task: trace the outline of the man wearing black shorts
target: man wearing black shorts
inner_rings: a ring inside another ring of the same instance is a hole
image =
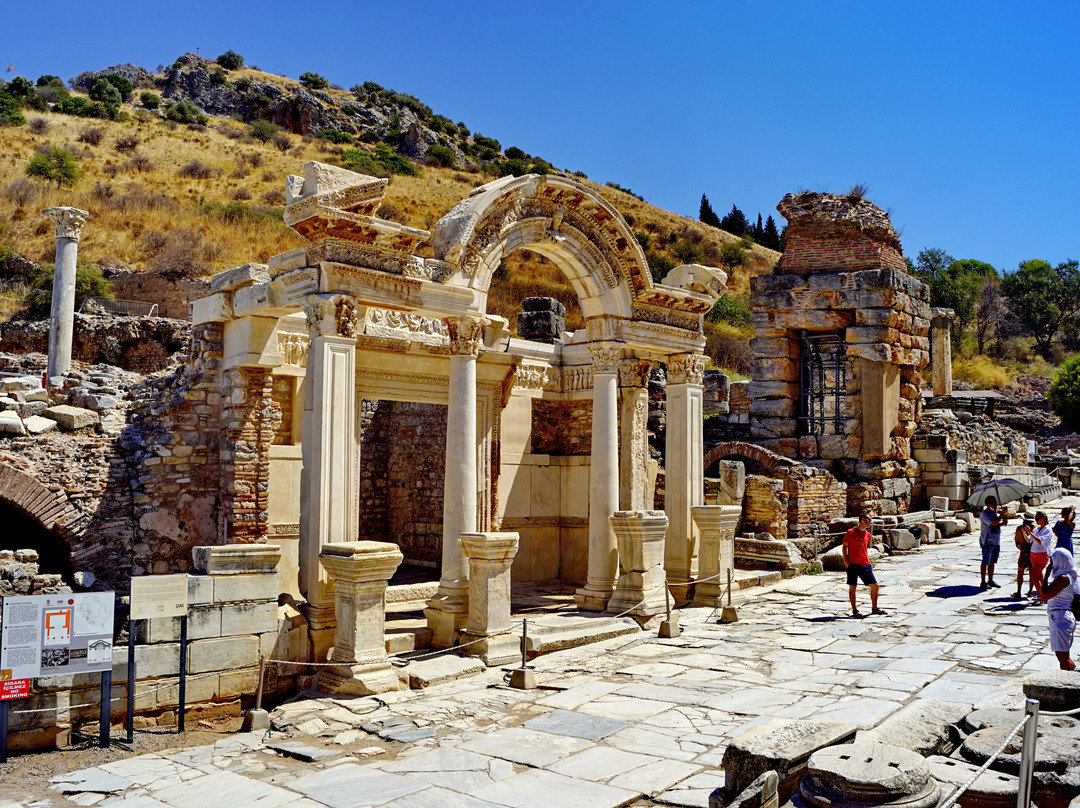
[[[871,614],[881,615],[885,612],[878,608],[878,600],[879,586],[871,566],[868,551],[872,540],[870,530],[871,518],[867,515],[861,515],[858,527],[849,529],[844,536],[842,547],[842,554],[846,569],[852,615],[857,618],[863,617],[856,606],[856,592],[857,584],[860,580],[869,587],[872,609]]]

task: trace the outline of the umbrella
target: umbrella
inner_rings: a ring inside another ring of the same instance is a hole
[[[988,481],[977,486],[966,500],[967,504],[972,507],[983,507],[987,499],[992,496],[996,498],[999,505],[1022,499],[1030,490],[1030,486],[1011,478],[1002,478]]]

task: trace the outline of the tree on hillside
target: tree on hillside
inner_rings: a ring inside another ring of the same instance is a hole
[[[699,220],[708,225],[719,228],[721,225],[720,219],[713,209],[708,199],[707,195],[703,194],[701,200],[699,211]]]
[[[733,204],[731,211],[720,221],[720,228],[736,236],[742,236],[746,234],[749,226],[749,224],[744,213]]]
[[[1044,260],[1034,259],[1021,263],[1015,272],[1007,274],[1002,278],[1001,287],[1013,315],[1030,335],[1035,338],[1037,349],[1044,358],[1050,359],[1052,341],[1057,331],[1080,312],[1080,264],[1075,260],[1070,260],[1053,267]]]
[[[763,220],[760,212],[757,217],[756,225],[752,229],[752,235],[755,241],[760,244],[762,240],[764,232]]]
[[[770,214],[766,220],[764,227],[762,238],[760,242],[763,247],[778,251],[782,250],[780,235],[777,230],[775,221]]]
[[[990,337],[997,334],[1006,313],[1006,306],[1001,290],[1001,282],[996,272],[991,275],[984,275],[981,281],[979,296],[975,305],[977,349],[979,354],[983,354]]]
[[[58,189],[64,186],[73,186],[82,178],[83,174],[78,167],[74,155],[66,149],[53,146],[49,152],[36,152],[32,157],[24,170],[28,176],[40,178],[48,182],[55,181]]]
[[[929,283],[937,274],[942,273],[955,261],[953,257],[940,248],[929,248],[921,251],[914,266],[922,281]]]
[[[913,270],[913,274],[930,287],[930,306],[952,309],[956,313],[951,325],[955,342],[959,348],[959,338],[977,318],[977,310],[984,278],[997,276],[997,270],[987,263],[972,259],[956,260],[942,249],[930,248],[920,252],[915,266],[908,262],[909,270]]]

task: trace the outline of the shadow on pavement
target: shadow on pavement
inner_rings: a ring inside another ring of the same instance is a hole
[[[941,587],[932,591],[926,593],[928,597],[946,598],[957,597],[968,597],[980,594],[983,591],[977,585],[954,585]]]

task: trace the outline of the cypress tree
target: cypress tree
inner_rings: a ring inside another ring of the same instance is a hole
[[[720,219],[712,208],[707,196],[703,194],[701,200],[699,212],[699,220],[708,225],[719,228],[720,226]]]
[[[744,213],[733,204],[731,211],[720,221],[720,228],[732,234],[740,237],[746,234],[750,226]]]
[[[781,250],[780,236],[777,230],[776,224],[772,216],[769,215],[765,224],[761,241],[762,246],[775,250]]]

